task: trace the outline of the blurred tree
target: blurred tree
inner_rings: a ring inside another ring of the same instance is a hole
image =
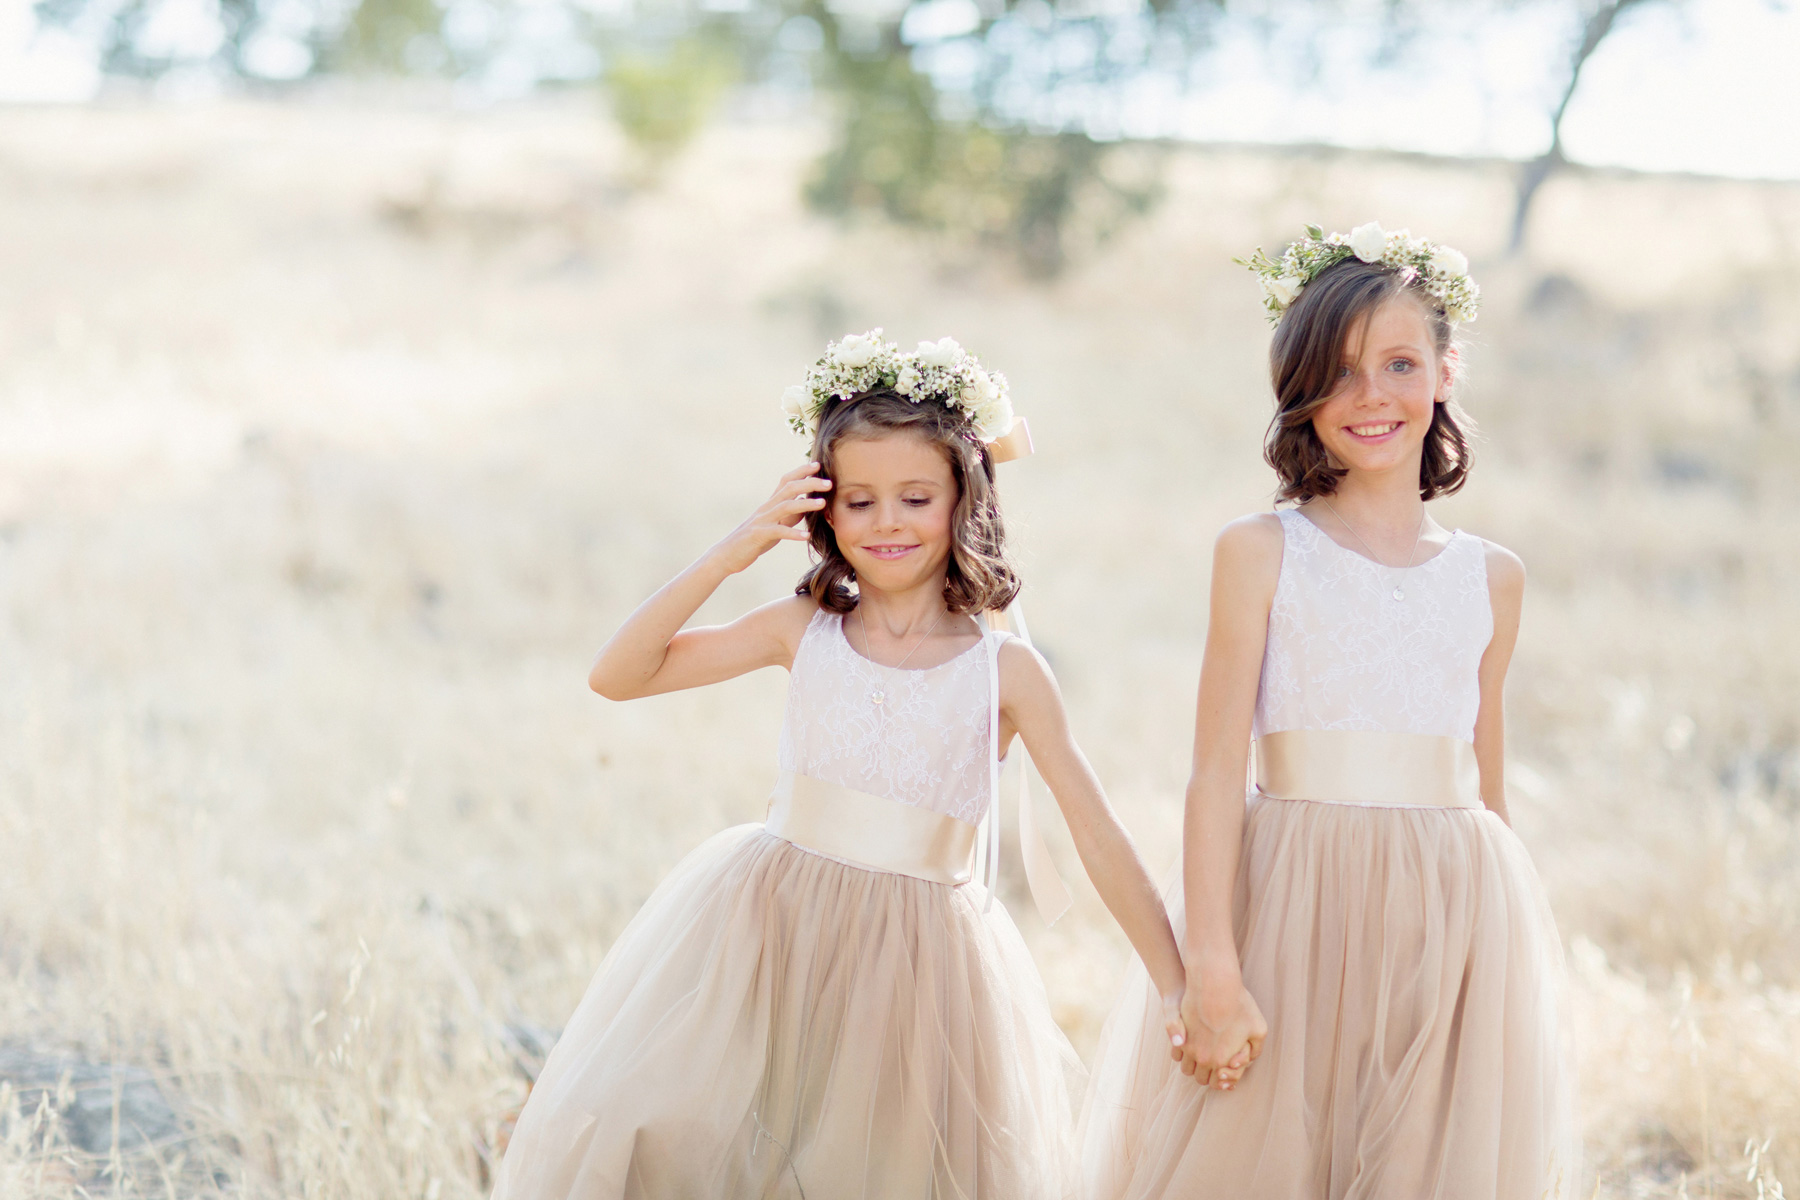
[[[717,25],[710,25],[679,38],[660,50],[629,47],[616,50],[603,76],[616,120],[624,133],[645,156],[647,172],[654,174],[701,129],[722,94],[740,75],[736,55]]]
[[[815,1],[809,14],[822,30],[822,68],[839,111],[836,137],[816,166],[806,191],[809,201],[822,211],[842,213],[858,207],[878,209],[895,221],[972,239],[1011,251],[1030,274],[1049,278],[1065,267],[1075,238],[1102,240],[1128,218],[1148,210],[1160,192],[1153,172],[1139,169],[1139,179],[1121,179],[1116,145],[1101,142],[1082,131],[1038,131],[1000,124],[991,113],[960,118],[944,114],[943,96],[898,42],[898,26],[883,32],[888,43],[856,50],[849,42],[836,15]]]
[[[1587,12],[1579,40],[1574,45],[1562,87],[1550,119],[1550,142],[1544,153],[1523,165],[1517,177],[1515,206],[1508,245],[1510,253],[1516,253],[1524,247],[1530,210],[1540,188],[1551,175],[1568,162],[1563,147],[1563,123],[1580,83],[1584,67],[1616,27],[1619,18],[1630,9],[1644,7],[1657,0],[1586,0]]]
[[[322,67],[327,71],[344,69],[419,74],[449,66],[449,57],[442,43],[441,29],[444,13],[437,0],[359,0],[336,36],[323,36],[317,49]]]

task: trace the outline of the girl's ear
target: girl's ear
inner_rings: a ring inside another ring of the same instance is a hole
[[[1446,351],[1440,360],[1440,377],[1434,402],[1441,404],[1451,398],[1453,388],[1457,377],[1460,372],[1460,348],[1452,344]]]

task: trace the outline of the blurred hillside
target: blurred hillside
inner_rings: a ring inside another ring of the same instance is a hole
[[[761,816],[785,681],[771,673],[691,694],[613,706],[584,692],[588,657],[629,608],[739,519],[803,450],[779,420],[777,399],[829,337],[879,324],[901,343],[950,333],[1008,373],[1039,450],[1003,479],[1035,633],[1062,678],[1082,744],[1158,870],[1174,866],[1212,535],[1225,519],[1268,505],[1266,336],[1254,283],[1230,256],[1281,244],[1305,223],[1405,225],[1468,251],[1486,301],[1471,334],[1468,403],[1484,430],[1473,484],[1441,516],[1519,551],[1533,579],[1510,695],[1515,818],[1551,889],[1574,967],[1591,1164],[1600,1196],[1753,1195],[1745,1139],[1770,1140],[1762,1180],[1800,1180],[1800,640],[1783,600],[1800,588],[1800,187],[1564,170],[1544,184],[1525,253],[1505,255],[1515,184],[1511,165],[1320,150],[1162,149],[1162,202],[1044,282],[983,243],[819,216],[802,199],[830,133],[801,119],[717,123],[651,173],[609,119],[574,99],[462,112],[422,100],[318,97],[302,103],[0,110],[0,944],[0,1040],[145,1067],[177,1103],[191,1136],[113,1158],[84,1156],[28,1111],[7,1124],[0,1193],[60,1197],[103,1180],[127,1193],[473,1197],[540,1035],[564,1020],[609,942],[669,865],[713,829]],[[1070,1037],[1087,1049],[1125,947],[1087,891],[1055,931],[1020,917]],[[723,590],[702,616],[724,618],[790,587],[802,560],[777,553]]]

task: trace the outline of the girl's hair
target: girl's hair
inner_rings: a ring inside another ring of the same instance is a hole
[[[964,417],[937,403],[914,403],[889,389],[878,389],[843,400],[830,400],[821,416],[812,454],[824,478],[836,479],[834,458],[837,445],[846,438],[878,438],[902,432],[920,438],[944,452],[959,490],[951,527],[951,551],[943,596],[950,613],[960,615],[1004,608],[1017,596],[1021,585],[1015,567],[1007,557],[992,456],[985,451]],[[855,572],[842,553],[827,515],[831,505],[809,514],[810,546],[818,559],[797,584],[796,594],[809,594],[822,608],[841,614],[853,611],[859,598],[848,585],[855,581]]]
[[[1349,258],[1326,269],[1306,285],[1277,325],[1269,354],[1277,408],[1265,438],[1264,458],[1279,476],[1278,501],[1304,501],[1333,494],[1347,470],[1332,466],[1311,421],[1335,388],[1351,328],[1393,298],[1406,294],[1421,303],[1440,361],[1457,348],[1451,323],[1442,309],[1418,287],[1415,273]],[[1420,494],[1426,501],[1461,489],[1470,468],[1470,418],[1451,396],[1434,405],[1431,423],[1426,434],[1420,466]]]

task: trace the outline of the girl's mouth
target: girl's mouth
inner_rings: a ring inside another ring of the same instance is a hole
[[[917,549],[917,545],[880,544],[864,546],[864,551],[873,557],[884,560],[893,560],[901,558]]]
[[[1358,441],[1366,443],[1377,443],[1386,440],[1395,434],[1401,427],[1403,422],[1389,421],[1343,427],[1345,431]]]

